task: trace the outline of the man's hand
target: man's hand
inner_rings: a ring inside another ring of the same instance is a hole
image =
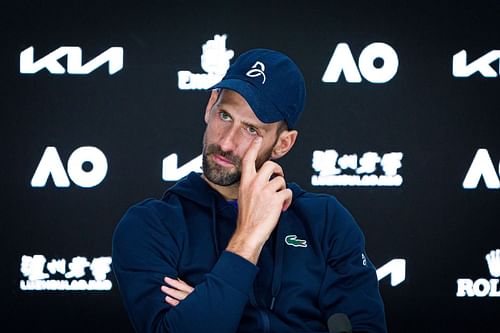
[[[282,168],[277,163],[267,160],[257,172],[255,164],[262,142],[262,138],[258,137],[251,144],[242,160],[242,170],[238,198],[238,218],[236,230],[228,245],[227,250],[237,254],[255,264],[256,264],[262,248],[277,224],[280,214],[290,206],[292,199],[292,191],[287,189]]]
[[[161,291],[166,294],[165,302],[172,306],[176,306],[183,300],[192,292],[194,291],[194,288],[190,286],[186,283],[180,279],[173,279],[165,276],[164,281],[166,285],[161,286]]]

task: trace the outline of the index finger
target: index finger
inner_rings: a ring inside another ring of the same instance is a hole
[[[172,287],[182,291],[190,293],[191,292],[195,289],[182,280],[178,278],[177,279],[173,279],[168,277],[165,277],[164,280],[166,284]]]
[[[242,173],[241,178],[243,178],[254,175],[256,172],[256,168],[255,164],[262,141],[262,137],[256,137],[252,142],[243,157],[242,162]]]

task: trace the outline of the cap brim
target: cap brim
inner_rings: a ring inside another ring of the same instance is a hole
[[[233,90],[241,95],[247,102],[259,120],[265,123],[273,123],[284,119],[284,117],[269,99],[250,83],[240,79],[233,79],[229,78],[223,80],[216,84],[211,89],[220,88]]]

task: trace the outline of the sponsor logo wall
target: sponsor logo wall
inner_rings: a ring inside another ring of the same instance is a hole
[[[385,83],[389,81],[396,75],[399,64],[398,56],[395,50],[388,44],[379,42],[375,42],[365,47],[359,55],[358,65],[355,61],[348,43],[339,43],[336,47],[324,74],[322,78],[322,82],[338,82],[342,73],[348,83],[358,83],[362,82],[362,77],[366,80],[372,83]],[[382,64],[379,68],[375,63],[376,60],[380,60]]]
[[[243,4],[232,3],[233,10],[224,12],[219,7],[190,3],[135,9],[124,3],[122,7],[79,7],[78,16],[67,6],[57,16],[51,3],[45,9],[33,4],[19,11],[27,14],[28,27],[7,18],[12,24],[13,37],[8,37],[5,48],[5,93],[2,118],[5,206],[2,226],[5,248],[0,258],[5,264],[3,285],[8,289],[6,318],[21,331],[44,329],[56,332],[104,331],[105,326],[121,332],[132,332],[112,271],[111,244],[113,228],[130,205],[151,197],[161,197],[164,190],[191,172],[201,173],[201,147],[208,88],[220,81],[233,61],[247,49],[255,47],[275,48],[290,55],[304,72],[307,88],[306,110],[299,123],[299,140],[290,154],[281,161],[287,181],[296,182],[307,191],[334,194],[352,213],[365,234],[369,259],[375,264],[391,332],[422,332],[422,323],[417,308],[427,308],[430,331],[495,331],[499,297],[500,263],[498,209],[500,182],[500,152],[497,148],[500,119],[498,109],[500,42],[491,32],[495,22],[487,11],[478,14],[483,26],[472,26],[467,12],[457,7],[445,30],[440,20],[450,13],[438,8],[431,14],[414,4],[408,8],[383,6],[355,13],[345,4],[312,13],[309,6],[297,4],[292,11],[269,3],[265,12],[251,16]],[[266,80],[266,63],[257,61],[246,73],[264,84]],[[287,235],[286,244],[297,247],[311,246],[298,235]],[[480,36],[473,44],[463,34],[469,30]],[[120,17],[115,26],[104,24],[103,17]],[[81,21],[93,18],[97,23],[84,28]],[[386,25],[374,24],[373,16]]]
[[[493,162],[487,149],[482,148],[478,149],[475,155],[463,181],[463,189],[474,189],[478,188],[479,183],[481,179],[484,181],[484,185],[489,189],[500,189],[500,181],[499,177],[500,173],[500,162],[498,165],[498,170]]]
[[[234,55],[234,51],[226,49],[226,44],[227,34],[221,35],[216,34],[212,40],[208,40],[202,47],[201,62],[201,67],[206,73],[197,74],[186,70],[178,71],[178,88],[181,90],[186,90],[207,89],[219,82],[220,82],[230,65],[230,61]]]
[[[498,76],[498,71],[492,66],[492,62],[500,60],[500,50],[493,50],[478,58],[474,60],[469,60],[469,64],[467,61],[467,50],[461,50],[453,56],[453,76],[466,78],[478,72],[480,73],[480,75],[486,78],[494,78]]]
[[[101,183],[107,174],[108,166],[107,159],[103,152],[96,147],[86,146],[77,148],[70,156],[67,162],[67,172],[56,148],[50,146],[45,149],[40,161],[31,180],[31,187],[45,187],[47,183],[48,178],[52,177],[55,187],[70,187],[70,178],[77,186],[88,188],[94,187]]]
[[[481,278],[474,280],[466,278],[461,278],[457,280],[457,290],[456,297],[500,297],[500,291],[498,286],[500,274],[500,248],[495,250],[491,250],[485,257],[489,272],[492,278],[489,279]]]
[[[20,281],[20,289],[24,291],[30,291],[34,290],[38,291],[47,290],[67,291],[104,290],[111,290],[112,286],[112,282],[106,278],[111,269],[111,257],[103,257],[95,258],[90,261],[85,257],[80,256],[74,257],[67,263],[67,259],[51,259],[49,262],[44,255],[37,254],[32,256],[23,255],[21,259],[21,266],[20,271],[25,279]],[[86,269],[90,270],[93,277],[92,280],[83,279],[87,274]]]
[[[34,54],[34,47],[31,46],[21,52],[19,62],[20,74],[34,74],[44,69],[53,74],[75,74],[84,75],[92,72],[106,63],[108,63],[108,71],[111,76],[123,68],[123,47],[111,47],[93,59],[82,65],[82,48],[74,46],[66,46],[60,47],[46,55],[35,61]],[[67,59],[67,66],[66,68],[58,61],[64,57]]]
[[[320,174],[311,176],[311,184],[314,186],[401,186],[403,182],[402,176],[398,174],[398,169],[402,167],[401,161],[403,157],[403,152],[392,152],[383,154],[382,157],[376,152],[365,152],[358,159],[358,154],[344,154],[340,157],[338,152],[333,149],[322,151],[318,150],[313,152],[312,168]],[[380,175],[375,174],[380,167],[384,173]]]

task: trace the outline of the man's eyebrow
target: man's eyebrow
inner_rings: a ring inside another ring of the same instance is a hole
[[[253,127],[259,130],[260,131],[267,132],[267,129],[265,127],[254,124],[250,122],[244,121],[241,122],[246,126],[251,127]]]

